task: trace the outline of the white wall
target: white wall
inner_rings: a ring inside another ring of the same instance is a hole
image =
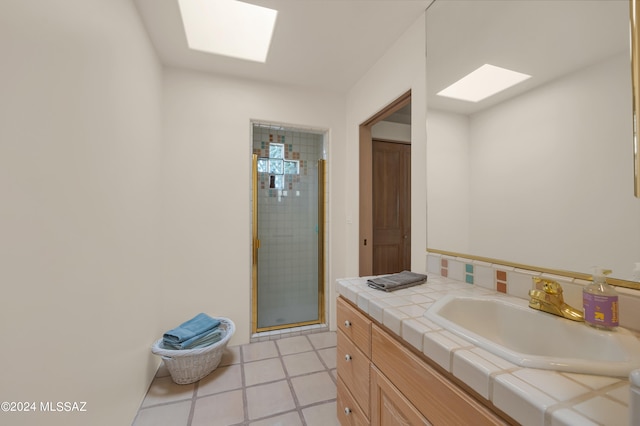
[[[306,91],[289,87],[283,87],[166,68],[164,80],[164,172],[166,245],[164,275],[166,281],[165,296],[171,306],[160,322],[166,327],[196,312],[202,311],[231,318],[236,323],[237,331],[230,344],[248,343],[250,336],[251,291],[251,219],[250,215],[251,175],[251,119],[255,120],[329,129],[328,155],[330,207],[329,216],[329,283],[332,290],[328,300],[335,315],[333,286],[336,278],[344,276],[345,270],[343,265],[345,238],[343,215],[345,195],[343,187],[346,167],[344,136],[344,95]]]
[[[425,166],[426,152],[426,136],[425,121],[426,117],[425,58],[425,18],[424,13],[347,94],[347,153],[348,167],[346,171],[347,201],[346,217],[339,218],[343,223],[347,221],[346,272],[348,276],[358,276],[359,230],[359,176],[358,172],[359,154],[359,125],[381,110],[408,90],[412,90],[411,139],[412,143],[411,178],[412,221],[411,240],[411,266],[415,272],[426,272],[426,170]]]
[[[0,413],[0,423],[15,425],[122,425],[131,423],[158,363],[149,350],[153,337],[161,333],[160,275],[158,269],[159,250],[160,172],[161,69],[130,0],[61,0],[54,2],[30,0],[3,0],[0,4],[0,94],[0,285],[0,323],[2,379],[0,383],[0,401],[35,401],[63,401],[87,401],[85,413]]]
[[[426,165],[428,174],[427,183],[427,222],[428,236],[427,247],[464,253],[469,251],[470,214],[469,205],[470,172],[469,151],[469,120],[466,116],[429,109],[427,115],[427,129],[428,149]]]

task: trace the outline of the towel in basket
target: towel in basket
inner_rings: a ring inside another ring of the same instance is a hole
[[[216,369],[220,362],[227,344],[231,338],[235,331],[235,325],[229,318],[215,318],[221,322],[218,328],[223,336],[219,341],[208,346],[191,349],[183,349],[179,350],[166,348],[163,342],[163,338],[157,340],[152,347],[152,353],[161,356],[171,375],[173,381],[178,384],[186,384],[193,383],[203,378]]]

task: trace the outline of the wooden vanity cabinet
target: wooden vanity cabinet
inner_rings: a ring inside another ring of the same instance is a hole
[[[339,296],[337,307],[338,326],[337,339],[337,370],[338,374],[337,407],[338,418],[342,426],[356,426],[372,425],[377,426],[416,425],[507,425],[508,423],[410,350],[389,333]]]

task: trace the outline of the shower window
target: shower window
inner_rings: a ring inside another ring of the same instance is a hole
[[[269,148],[269,157],[273,159],[284,159],[284,144],[276,143],[270,143]]]
[[[282,143],[275,143],[271,142],[268,146],[268,153],[269,157],[260,157],[257,161],[257,169],[258,173],[269,174],[269,188],[280,189],[285,189],[285,182],[292,182],[292,177],[285,178],[285,175],[300,175],[300,161],[285,159],[286,146]],[[290,152],[293,146],[290,143],[289,150]]]
[[[257,162],[257,169],[258,173],[268,173],[268,158],[259,158]]]
[[[287,174],[299,174],[299,161],[284,161],[284,173]]]
[[[276,159],[272,158],[270,159],[269,160],[269,173],[276,175],[280,175],[284,174],[284,161],[281,159]]]

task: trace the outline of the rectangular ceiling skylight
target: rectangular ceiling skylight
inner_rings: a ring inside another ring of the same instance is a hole
[[[478,102],[521,82],[532,76],[488,64],[485,64],[438,93],[441,96],[472,102]]]
[[[270,46],[277,15],[277,11],[267,8],[234,0],[179,0],[179,6],[181,14],[189,48],[210,53],[259,62],[265,62]]]

